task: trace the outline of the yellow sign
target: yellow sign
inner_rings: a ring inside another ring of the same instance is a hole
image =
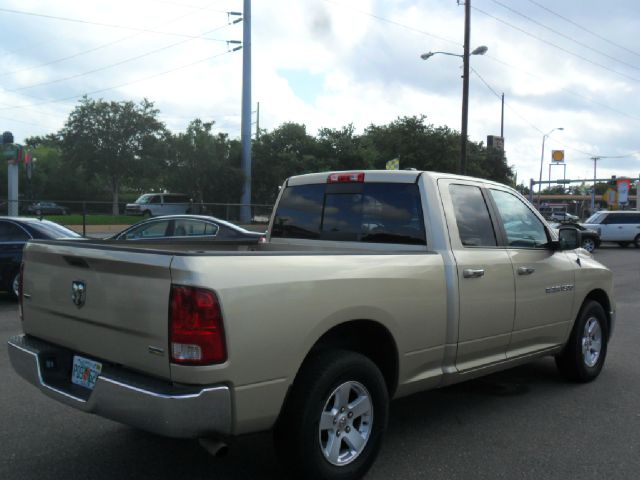
[[[564,150],[552,150],[552,161],[555,162],[564,162]]]
[[[386,163],[386,170],[398,170],[400,169],[399,164],[399,159],[397,158],[391,160]]]

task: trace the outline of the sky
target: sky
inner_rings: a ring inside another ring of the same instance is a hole
[[[232,23],[243,10],[243,0],[4,0],[0,5],[0,130],[12,130],[18,143],[30,136],[58,132],[82,95],[116,101],[150,99],[160,111],[160,117],[173,132],[183,131],[193,118],[214,121],[216,130],[240,137],[243,50],[232,51],[242,37],[244,22]],[[608,2],[592,0],[471,0],[471,50],[484,44],[488,53],[471,57],[470,92],[468,132],[470,140],[486,142],[487,135],[500,135],[501,93],[505,95],[504,130],[506,160],[517,174],[518,184],[540,176],[542,145],[545,137],[543,180],[548,178],[552,150],[565,150],[567,179],[593,179],[593,156],[603,157],[597,163],[597,178],[640,176],[640,46],[636,40],[640,27],[640,4],[635,0]],[[464,6],[453,0],[258,0],[252,2],[251,43],[253,120],[263,129],[271,130],[288,121],[305,124],[310,135],[325,127],[338,128],[352,123],[359,134],[371,124],[386,124],[401,116],[425,115],[428,123],[461,130],[462,58],[439,54],[422,61],[419,55],[432,50],[462,55],[464,38]],[[565,168],[553,165],[551,179],[562,178]]]

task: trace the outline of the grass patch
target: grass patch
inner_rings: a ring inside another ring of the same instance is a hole
[[[86,215],[86,225],[131,225],[142,220],[143,216],[117,215]],[[83,220],[82,215],[72,214],[74,215],[44,215],[43,218],[63,225],[83,225]]]

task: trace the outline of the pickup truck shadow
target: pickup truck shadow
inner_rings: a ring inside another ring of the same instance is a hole
[[[392,403],[389,427],[382,451],[368,478],[396,478],[412,464],[411,459],[423,459],[419,464],[446,469],[449,461],[447,451],[455,444],[458,449],[477,439],[468,438],[469,431],[480,438],[484,423],[501,422],[511,429],[510,420],[524,406],[544,402],[551,396],[559,396],[568,386],[558,375],[552,360],[543,359],[524,366],[460,384],[403,398]],[[196,441],[164,438],[113,423],[105,424],[101,422],[97,439],[94,432],[82,432],[77,439],[71,456],[60,452],[61,446],[40,453],[38,461],[23,463],[19,469],[29,477],[48,478],[81,478],[104,479],[122,478],[150,479],[187,477],[192,479],[279,479],[284,477],[275,460],[275,452],[268,433],[238,438],[223,458],[214,458],[204,451]],[[82,459],[92,459],[87,465]]]

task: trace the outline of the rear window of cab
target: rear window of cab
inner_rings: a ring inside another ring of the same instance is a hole
[[[272,229],[272,238],[291,238],[378,243],[393,243],[419,245],[426,245],[426,238],[420,196],[417,184],[391,183],[349,183],[345,184],[312,184],[287,187],[283,193],[277,208]]]

